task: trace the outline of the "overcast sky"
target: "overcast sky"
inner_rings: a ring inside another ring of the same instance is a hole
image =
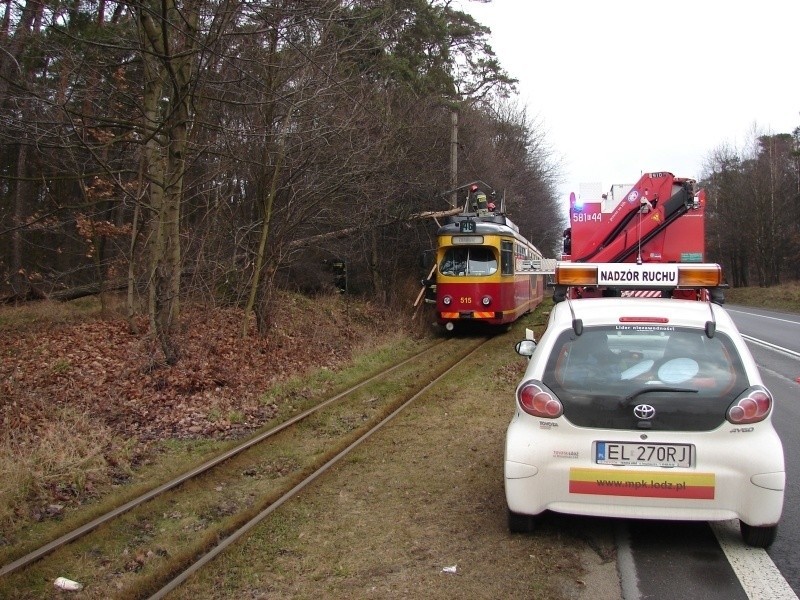
[[[680,177],[700,178],[708,153],[725,143],[743,149],[755,128],[762,133],[790,133],[800,125],[800,72],[798,42],[800,31],[800,0],[763,0],[747,2],[739,0],[494,0],[488,4],[464,0],[454,1],[492,31],[491,44],[508,74],[518,79],[519,101],[527,107],[529,116],[539,121],[556,156],[563,161],[563,182],[559,189],[565,199],[571,191],[580,192],[581,184],[600,183],[604,192],[616,183],[635,183],[642,172],[669,171]]]

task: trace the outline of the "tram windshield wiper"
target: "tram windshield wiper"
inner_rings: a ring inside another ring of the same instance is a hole
[[[626,406],[634,399],[643,394],[657,392],[668,392],[691,393],[698,393],[699,389],[662,386],[655,387],[651,386],[643,387],[635,391],[624,398],[620,402],[620,406]]]

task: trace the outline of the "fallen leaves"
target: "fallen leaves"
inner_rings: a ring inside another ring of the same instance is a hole
[[[125,483],[138,463],[148,461],[154,440],[203,438],[228,439],[241,437],[274,417],[284,403],[289,408],[305,390],[289,392],[285,398],[265,399],[264,393],[274,384],[312,369],[337,368],[350,359],[353,349],[403,326],[403,316],[368,304],[337,296],[297,301],[290,294],[275,313],[275,326],[268,337],[240,337],[242,311],[230,308],[185,307],[176,339],[182,358],[175,366],[166,365],[154,341],[147,334],[147,320],[142,316],[136,323],[139,334],[132,334],[123,317],[102,319],[40,320],[0,331],[0,445],[4,456],[0,463],[0,474],[5,474],[0,490],[0,529],[27,521],[59,518],[55,506],[74,505],[101,493],[112,483]],[[134,558],[130,568],[143,564]]]
[[[156,345],[146,334],[132,335],[123,318],[37,327],[0,338],[0,421],[4,428],[29,428],[46,422],[55,407],[66,406],[90,412],[118,434],[127,438],[134,436],[143,441],[156,439],[240,435],[274,416],[277,406],[261,402],[262,392],[276,382],[313,366],[334,368],[348,359],[355,345],[378,332],[375,323],[385,323],[386,316],[372,306],[347,303],[337,298],[325,301],[325,319],[307,311],[301,314],[285,311],[276,317],[276,329],[270,336],[241,338],[239,333],[242,317],[241,310],[226,308],[189,307],[183,311],[181,332],[175,337],[183,358],[171,368],[162,361]],[[141,331],[147,332],[145,319],[138,324]]]

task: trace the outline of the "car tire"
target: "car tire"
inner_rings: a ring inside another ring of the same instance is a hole
[[[530,533],[535,530],[536,520],[536,516],[517,513],[513,512],[509,509],[508,512],[508,528],[511,533]]]
[[[777,525],[771,526],[752,526],[740,521],[740,530],[743,540],[748,546],[760,548],[768,548],[775,541],[777,534]]]

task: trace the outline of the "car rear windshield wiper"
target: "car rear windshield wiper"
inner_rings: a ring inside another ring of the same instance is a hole
[[[639,396],[646,393],[659,392],[671,392],[694,393],[698,393],[699,389],[662,386],[656,387],[648,386],[639,389],[624,398],[620,403],[621,406],[625,406]]]

